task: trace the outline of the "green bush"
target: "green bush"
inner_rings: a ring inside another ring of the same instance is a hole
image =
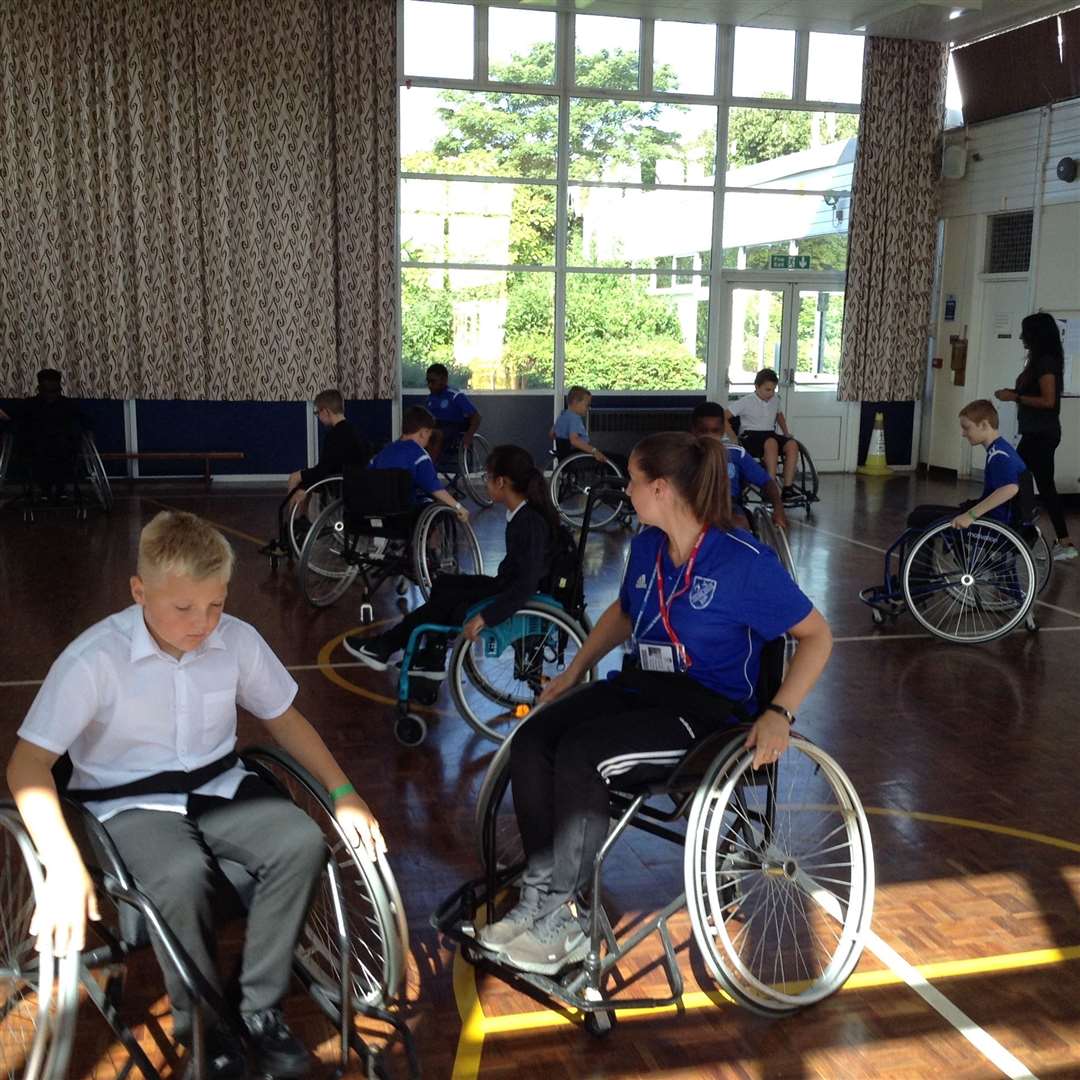
[[[582,385],[594,391],[607,389],[668,391],[704,388],[704,375],[699,372],[699,362],[686,348],[680,340],[657,339],[650,341],[575,341],[566,343],[565,372],[566,385]]]
[[[468,389],[472,373],[469,367],[454,363],[452,346],[435,346],[428,356],[421,358],[411,358],[403,355],[402,366],[402,386],[406,392],[411,390],[422,389],[426,392],[425,374],[427,369],[432,363],[441,362],[448,368],[450,385],[457,389]]]

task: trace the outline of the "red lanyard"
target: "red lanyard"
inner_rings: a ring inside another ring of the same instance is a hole
[[[691,665],[691,660],[671,624],[669,614],[671,607],[678,598],[689,589],[692,579],[692,573],[698,552],[703,542],[708,527],[702,529],[692,549],[685,565],[682,580],[682,586],[673,593],[669,601],[665,600],[662,562],[663,546],[657,549],[656,566],[657,598],[660,617],[666,632],[676,651],[683,669],[688,669]]]

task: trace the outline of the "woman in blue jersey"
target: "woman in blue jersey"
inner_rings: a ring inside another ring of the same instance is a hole
[[[665,432],[642,440],[631,455],[629,492],[644,531],[634,538],[619,598],[605,611],[567,671],[546,686],[539,709],[513,736],[510,763],[515,811],[528,860],[519,902],[505,917],[480,932],[479,943],[519,969],[549,975],[583,959],[588,947],[580,894],[590,881],[593,860],[608,831],[609,783],[633,784],[664,777],[695,742],[736,721],[732,711],[736,704],[757,717],[745,743],[754,750],[754,767],[776,761],[788,745],[790,722],[823,670],[832,646],[827,623],[785,571],[772,551],[732,525],[724,446],[714,437]],[[762,645],[788,632],[799,644],[782,685],[770,702],[754,701]],[[588,670],[613,649],[626,642],[631,662],[618,677],[573,689]]]

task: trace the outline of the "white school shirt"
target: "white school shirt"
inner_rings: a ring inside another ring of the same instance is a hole
[[[199,769],[235,749],[237,703],[264,721],[281,715],[290,707],[299,687],[256,630],[248,624],[225,613],[207,641],[178,660],[161,650],[147,629],[140,606],[134,605],[88,628],[63,651],[52,666],[18,732],[20,738],[57,754],[69,753],[73,766],[71,788],[111,787],[165,771]],[[84,804],[102,821],[132,807],[185,813],[188,795],[183,793],[132,796]],[[232,798],[247,772],[239,763],[196,790],[195,794]]]
[[[769,401],[763,401],[755,392],[749,392],[728,405],[729,411],[741,420],[740,435],[752,431],[765,431],[774,432],[776,428],[777,415],[779,411],[779,398],[774,395]]]

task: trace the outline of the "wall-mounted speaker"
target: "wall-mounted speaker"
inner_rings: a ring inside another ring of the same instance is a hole
[[[1056,173],[1058,178],[1067,183],[1071,183],[1077,178],[1078,166],[1076,159],[1067,156],[1060,159],[1056,167]]]

